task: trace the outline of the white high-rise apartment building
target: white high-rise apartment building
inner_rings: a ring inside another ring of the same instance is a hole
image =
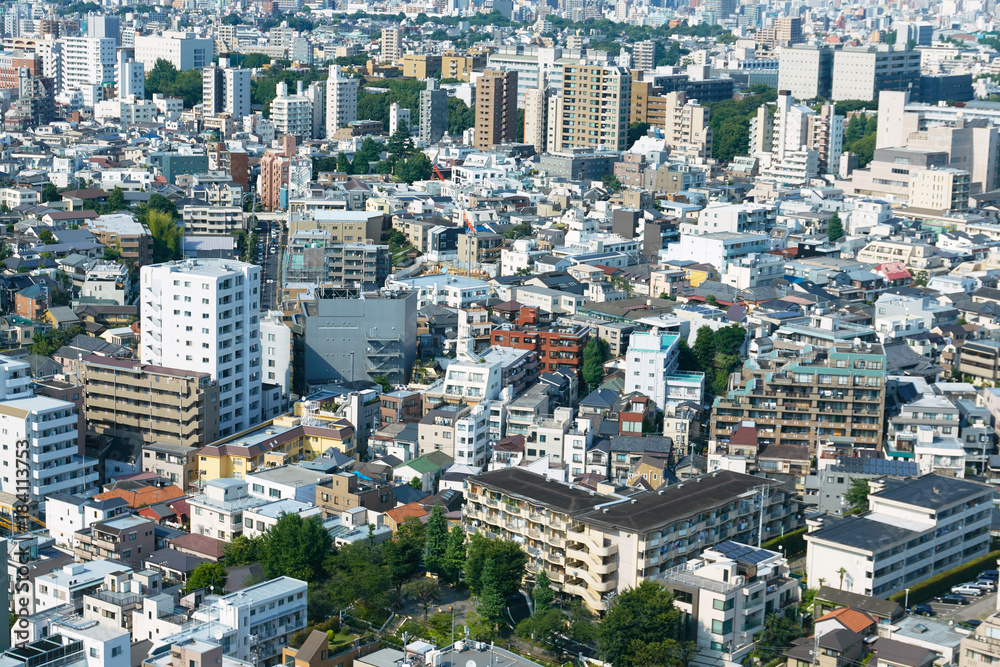
[[[392,62],[401,59],[403,55],[402,49],[403,35],[403,29],[396,27],[387,27],[382,30],[380,38],[380,60],[383,62]]]
[[[304,93],[311,103],[312,111],[312,139],[320,139],[325,137],[324,113],[325,113],[325,99],[326,90],[324,85],[320,82],[312,82]]]
[[[184,370],[208,372],[220,386],[219,427],[221,436],[228,436],[254,426],[261,421],[261,350],[259,334],[260,267],[235,260],[199,259],[172,262],[142,267],[140,283],[142,329],[140,357],[143,363]]]
[[[402,107],[395,102],[390,105],[390,115],[389,132],[390,136],[396,133],[402,127],[409,132],[411,121],[411,110]]]
[[[358,79],[349,78],[342,75],[340,67],[332,64],[327,82],[326,96],[327,110],[326,126],[328,138],[333,136],[338,129],[344,125],[357,119],[357,105]]]
[[[224,112],[231,114],[235,118],[241,118],[251,114],[250,70],[238,68],[226,68],[223,73],[224,89]]]
[[[313,103],[303,92],[303,83],[299,80],[297,93],[289,96],[288,84],[284,82],[277,83],[276,96],[272,102],[270,113],[270,117],[278,134],[283,134],[306,138],[312,138],[313,120]]]
[[[117,50],[117,70],[116,74],[117,82],[118,98],[133,96],[140,100],[144,98],[145,74],[143,64],[134,61],[134,50],[122,48]]]
[[[74,403],[46,397],[35,397],[30,385],[31,378],[29,364],[0,356],[0,432],[8,445],[0,453],[0,491],[16,495],[27,494],[32,500],[43,501],[48,495],[62,492],[89,495],[97,491],[98,476],[96,471],[97,461],[82,456],[78,430],[78,415]],[[25,446],[14,444],[23,440],[28,441]],[[19,472],[26,469],[27,475]]]
[[[135,59],[143,63],[147,72],[151,71],[159,58],[168,61],[179,71],[205,67],[212,63],[214,44],[213,38],[200,38],[191,33],[168,31],[157,35],[136,35],[135,40]]]
[[[79,90],[83,95],[84,105],[91,106],[102,98],[101,87],[115,83],[116,73],[116,44],[113,38],[87,37],[69,37],[62,40],[63,46],[61,53],[61,91],[64,95]]]

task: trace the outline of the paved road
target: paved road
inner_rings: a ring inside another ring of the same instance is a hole
[[[970,598],[970,604],[964,605],[945,604],[934,601],[930,602],[932,608],[937,614],[937,619],[943,621],[952,621],[959,622],[974,619],[983,619],[997,611],[997,593],[992,593],[978,598]]]
[[[259,263],[263,269],[261,274],[262,288],[261,310],[265,311],[275,307],[278,302],[280,294],[280,269],[282,253],[286,240],[282,225],[276,222],[260,221],[258,225],[258,246],[253,251],[255,263]],[[276,229],[280,230],[278,237],[273,237],[271,232]],[[260,261],[256,261],[258,257],[262,257]]]

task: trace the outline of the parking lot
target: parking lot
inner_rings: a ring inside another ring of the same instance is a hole
[[[997,593],[993,592],[979,597],[968,597],[970,604],[966,605],[945,604],[932,600],[928,602],[937,615],[935,618],[940,621],[953,621],[957,624],[963,621],[975,619],[983,619],[997,611]]]

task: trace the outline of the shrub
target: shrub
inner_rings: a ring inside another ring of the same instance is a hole
[[[777,551],[779,546],[783,547],[785,557],[792,558],[805,553],[806,551],[806,543],[804,537],[808,528],[803,527],[799,529],[785,533],[784,535],[767,541],[761,546],[765,549]]]
[[[1000,556],[1000,550],[995,550],[970,562],[950,570],[943,572],[915,585],[910,587],[909,600],[911,604],[925,601],[941,594],[949,592],[952,587],[970,580],[983,569],[994,569]],[[906,600],[906,591],[901,591],[890,596],[891,601],[902,603]]]

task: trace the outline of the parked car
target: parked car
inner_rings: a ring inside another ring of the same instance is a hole
[[[967,620],[960,623],[959,626],[972,630],[974,630],[979,627],[982,623],[982,621],[978,619],[970,619],[972,620]]]
[[[991,593],[997,591],[997,582],[993,580],[986,579],[982,579],[977,580],[976,585],[982,590],[986,593]]]
[[[984,593],[981,587],[974,583],[964,583],[951,588],[951,592],[954,593],[964,595],[980,596]]]
[[[987,579],[996,582],[1000,579],[1000,570],[993,569],[991,570],[986,570],[982,572],[978,575],[978,580]]]
[[[916,614],[923,615],[932,617],[937,615],[930,604],[922,603],[913,606],[910,610],[911,614]]]
[[[969,600],[964,595],[956,593],[950,593],[937,598],[938,601],[945,604],[964,605],[969,604]]]

